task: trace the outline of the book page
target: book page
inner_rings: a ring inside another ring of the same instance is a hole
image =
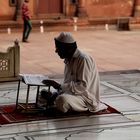
[[[21,74],[22,77],[25,83],[25,84],[32,85],[45,85],[41,82],[44,80],[47,80],[48,78],[48,76],[40,74]]]

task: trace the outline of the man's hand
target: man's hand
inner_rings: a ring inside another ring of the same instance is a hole
[[[47,86],[51,86],[56,89],[60,89],[61,87],[61,85],[55,81],[53,80],[44,80],[41,82]]]

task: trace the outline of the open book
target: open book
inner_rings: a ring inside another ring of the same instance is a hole
[[[30,85],[38,85],[42,86],[45,85],[41,82],[44,80],[47,80],[48,78],[48,76],[40,74],[20,74],[20,77],[24,80],[25,84]]]

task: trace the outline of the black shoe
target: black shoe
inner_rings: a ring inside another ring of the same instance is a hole
[[[25,39],[23,39],[22,42],[29,43],[29,41]]]
[[[46,100],[47,104],[47,105],[51,105],[51,101],[52,93],[47,91],[48,90],[42,89],[44,90],[41,90],[40,94],[42,98]]]
[[[54,102],[56,98],[58,95],[58,93],[56,92],[52,93],[47,91],[48,90],[43,89],[41,92],[41,97],[45,99],[46,99],[48,107],[49,106],[55,105],[54,104]]]
[[[40,95],[41,93],[41,97],[47,100],[49,100],[51,98],[52,94],[53,93],[46,91],[48,90],[43,89],[42,91],[41,89]]]

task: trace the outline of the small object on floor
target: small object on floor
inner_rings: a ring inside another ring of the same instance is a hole
[[[32,114],[41,113],[42,111],[42,114],[45,110],[46,112],[46,108],[35,108],[33,109],[34,108],[27,110],[22,110],[21,113],[28,114]]]

